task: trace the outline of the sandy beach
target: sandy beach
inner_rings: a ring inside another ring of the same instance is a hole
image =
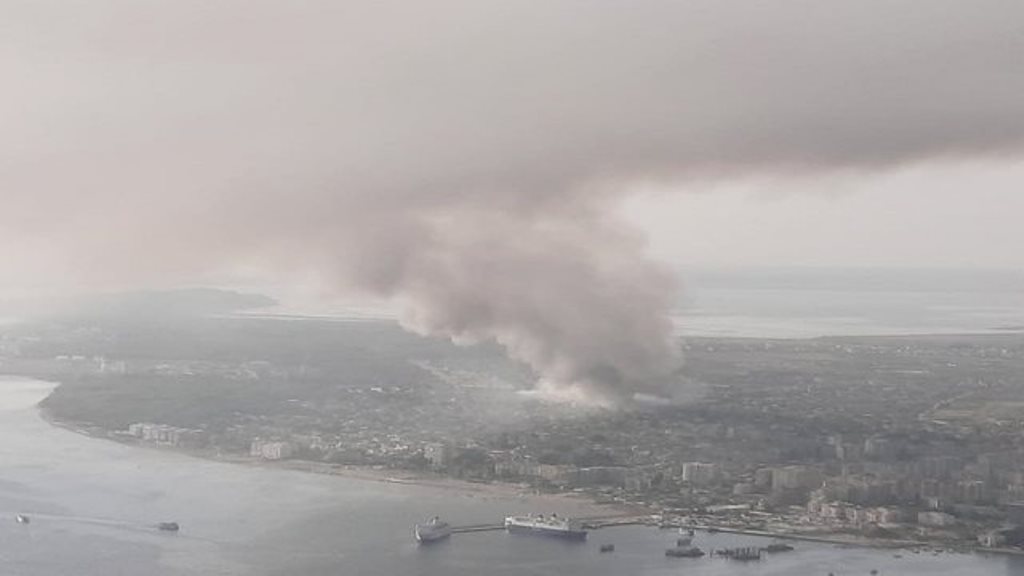
[[[347,478],[375,482],[420,486],[455,492],[463,496],[484,499],[530,499],[533,503],[570,504],[588,517],[601,518],[632,517],[652,514],[650,510],[635,505],[598,503],[585,494],[573,493],[542,493],[525,484],[502,482],[473,482],[418,471],[359,466],[339,465],[299,460],[270,461],[241,455],[215,455],[198,453],[193,455],[218,461],[269,468],[284,469],[311,473],[341,476]]]
[[[88,437],[158,452],[166,452],[219,462],[261,468],[296,471],[314,474],[336,476],[356,480],[423,487],[447,491],[461,496],[483,500],[500,500],[519,499],[544,508],[549,504],[554,508],[570,506],[588,518],[609,518],[632,517],[653,514],[651,510],[635,505],[595,502],[589,495],[578,493],[546,493],[538,491],[526,484],[495,481],[489,482],[477,482],[458,479],[426,472],[379,467],[344,465],[302,460],[282,460],[272,461],[241,454],[226,454],[208,450],[189,450],[159,446],[112,435],[107,431],[80,423],[62,421],[55,418],[44,409],[37,407],[40,417],[51,425]],[[52,384],[55,389],[60,384]]]

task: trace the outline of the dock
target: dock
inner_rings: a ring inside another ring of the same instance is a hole
[[[644,516],[630,515],[613,515],[609,516],[600,516],[576,517],[585,529],[590,530],[614,526],[635,525],[649,523]],[[506,530],[503,521],[499,523],[491,523],[456,526],[452,526],[452,534],[498,531]]]
[[[483,532],[504,530],[505,528],[503,523],[499,524],[479,524],[475,525],[453,526],[452,529],[452,534],[466,533]]]
[[[600,528],[608,528],[614,526],[634,526],[642,524],[650,524],[648,517],[642,517],[634,515],[617,515],[615,516],[605,516],[577,517],[585,529],[590,530],[596,530]],[[501,530],[505,530],[505,522],[491,524],[470,524],[463,526],[452,526],[452,534],[469,534],[475,532],[497,532]]]

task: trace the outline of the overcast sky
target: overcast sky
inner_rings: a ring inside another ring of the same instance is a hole
[[[802,178],[752,178],[654,188],[648,187],[625,203],[623,212],[649,235],[649,250],[654,256],[681,266],[761,267],[766,266],[977,268],[1024,269],[1024,227],[1019,220],[1024,213],[1024,162],[1014,158],[1000,158],[982,162],[924,162],[873,173],[831,173]]]
[[[382,221],[396,214],[480,208],[520,213],[605,210],[595,197],[623,200],[622,191],[654,186],[666,192],[629,211],[659,256],[690,262],[744,264],[1021,265],[1019,215],[1024,102],[1024,6],[1014,1],[896,0],[831,3],[812,1],[559,1],[538,3],[447,0],[413,7],[407,2],[151,1],[5,1],[0,4],[0,59],[5,75],[0,112],[0,186],[4,199],[2,263],[90,280],[90,268],[132,280],[177,279],[264,258],[247,232],[233,229],[230,221],[285,242],[296,230],[331,226],[318,217],[368,213]],[[208,254],[197,254],[189,236],[208,242]],[[124,275],[125,259],[139,271]]]
[[[648,253],[675,263],[750,265],[1023,266],[1021,145],[1024,141],[1024,4],[1011,0],[876,0],[836,3],[807,1],[559,0],[541,3],[445,0],[436,3],[242,0],[92,1],[5,0],[0,3],[0,63],[5,77],[0,110],[0,279],[6,284],[148,285],[196,281],[239,269],[391,292],[408,267],[410,248],[458,258],[483,232],[451,226],[451,221],[501,220],[485,226],[487,233],[566,226],[598,248],[648,242]],[[609,221],[624,202],[633,231]]]
[[[410,329],[463,341],[495,340],[551,383],[611,394],[649,387],[676,364],[668,312],[678,299],[675,264],[752,265],[1020,266],[1024,133],[1024,3],[1017,0],[777,0],[547,0],[534,2],[483,0],[0,0],[0,289],[36,292],[171,286],[242,277],[386,299],[403,307],[402,322]]]

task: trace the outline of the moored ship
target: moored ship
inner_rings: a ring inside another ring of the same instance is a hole
[[[699,548],[691,545],[686,545],[684,546],[678,546],[674,548],[670,548],[665,551],[665,555],[670,557],[687,558],[697,558],[705,556],[705,552]]]
[[[740,547],[738,548],[733,548],[718,550],[714,553],[718,556],[725,557],[732,560],[745,561],[752,561],[761,560],[762,556],[762,549],[755,547]]]
[[[451,526],[436,516],[428,522],[423,524],[417,524],[414,529],[414,535],[418,543],[424,544],[438,541],[446,538],[450,536],[452,532]]]
[[[794,550],[795,548],[789,544],[781,543],[774,543],[760,549],[768,553],[772,553],[789,552]]]
[[[574,540],[582,540],[586,538],[587,532],[577,520],[558,517],[555,513],[547,517],[542,515],[510,516],[505,519],[505,529],[511,533],[520,533],[556,537]]]

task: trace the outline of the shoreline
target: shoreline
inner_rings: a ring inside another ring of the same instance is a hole
[[[598,502],[586,494],[576,493],[547,493],[537,491],[524,484],[498,481],[476,482],[419,471],[368,466],[334,464],[302,460],[290,460],[270,461],[242,454],[226,454],[208,450],[191,450],[145,443],[119,438],[106,429],[86,423],[59,419],[40,404],[64,383],[28,375],[1,373],[0,382],[20,382],[37,386],[42,397],[24,407],[34,411],[36,415],[48,425],[88,438],[155,452],[160,452],[213,462],[273,470],[286,470],[376,483],[407,485],[459,493],[467,497],[496,498],[522,500],[531,499],[569,506],[582,510],[589,519],[620,519],[647,516],[656,512],[641,506],[622,503]]]
[[[270,461],[239,454],[216,454],[205,451],[176,449],[137,442],[126,442],[109,436],[103,431],[92,431],[78,423],[65,422],[54,418],[43,408],[36,406],[39,416],[50,425],[90,438],[157,452],[162,452],[221,463],[274,470],[286,470],[309,474],[325,475],[360,481],[413,486],[455,492],[467,498],[532,499],[577,507],[586,513],[578,518],[588,523],[591,530],[621,526],[646,526],[656,530],[661,529],[691,528],[706,533],[720,533],[879,550],[918,550],[924,548],[940,549],[950,553],[979,552],[998,554],[1017,554],[1024,555],[1024,551],[976,548],[958,549],[935,542],[878,539],[853,536],[844,537],[837,533],[806,534],[802,533],[740,528],[724,524],[708,524],[660,526],[654,519],[660,512],[634,504],[597,502],[584,493],[545,493],[532,490],[522,484],[496,481],[488,482],[475,482],[415,471],[364,466],[331,464],[300,460]]]
[[[282,470],[336,477],[367,482],[412,486],[454,492],[469,498],[525,500],[529,499],[570,506],[585,512],[584,519],[596,520],[617,519],[633,519],[655,513],[636,505],[597,502],[583,493],[546,493],[536,491],[522,484],[496,481],[486,482],[476,482],[416,471],[369,466],[332,464],[305,460],[289,460],[271,461],[240,454],[220,454],[204,450],[186,450],[143,443],[123,441],[100,429],[76,422],[69,422],[57,419],[41,406],[36,405],[35,409],[40,418],[50,425],[92,439],[111,442],[140,449],[166,453],[220,463],[272,470]]]
[[[359,481],[413,486],[453,492],[468,498],[524,500],[530,499],[575,507],[584,513],[577,516],[582,520],[592,522],[591,529],[621,526],[646,526],[665,529],[655,519],[662,512],[637,504],[599,502],[590,495],[580,492],[545,493],[531,488],[527,484],[496,481],[470,481],[419,471],[369,466],[334,464],[303,460],[288,460],[272,461],[246,455],[217,453],[209,450],[190,450],[122,439],[97,426],[60,420],[39,404],[63,383],[16,375],[0,374],[0,382],[10,380],[49,385],[45,396],[31,406],[39,418],[49,425],[87,438],[111,442],[126,446],[214,462],[274,470],[282,470],[330,476]],[[720,533],[880,550],[905,550],[919,553],[923,548],[950,553],[969,553],[1024,556],[1024,550],[970,546],[952,546],[946,543],[910,540],[892,540],[864,537],[837,532],[806,533],[744,528],[726,524],[670,525],[710,533]]]

